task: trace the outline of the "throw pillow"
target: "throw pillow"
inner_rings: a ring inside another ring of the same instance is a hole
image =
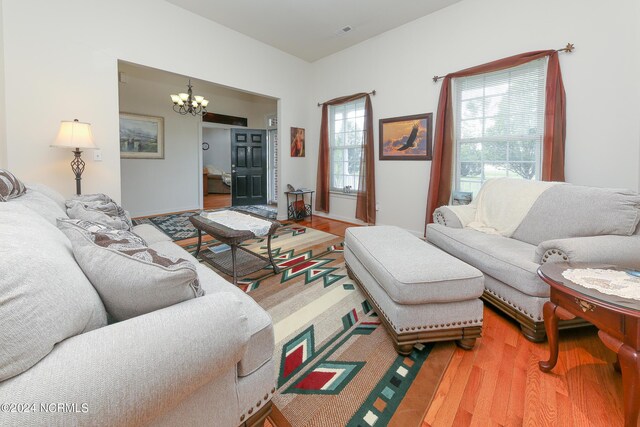
[[[0,382],[22,373],[34,365],[49,353],[55,345],[70,337],[107,325],[106,311],[96,291],[74,259],[71,244],[62,232],[34,211],[17,203],[0,203]]]
[[[115,233],[119,231],[122,231],[122,236],[133,240],[142,246],[148,246],[147,241],[139,235],[133,232],[130,232],[109,227],[103,224],[91,221],[78,219],[73,219],[57,218],[57,224],[60,229],[62,229],[66,226],[75,226],[89,232],[108,232]]]
[[[204,295],[199,283],[196,268],[191,262],[183,259],[164,255],[145,246],[141,238],[131,232],[120,230],[87,231],[75,224],[65,221],[60,221],[59,226],[72,242],[73,250],[76,260],[99,294],[107,310],[114,320],[124,320],[144,314]]]
[[[25,186],[17,177],[7,170],[3,169],[0,169],[0,201],[5,202],[10,199],[18,197],[26,192],[27,190]]]
[[[112,201],[100,200],[95,200],[85,201],[77,199],[71,199],[66,202],[68,217],[75,219],[79,219],[101,223],[115,229],[129,230],[133,227],[129,214],[121,207]]]

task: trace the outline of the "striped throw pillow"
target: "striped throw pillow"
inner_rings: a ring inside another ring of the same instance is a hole
[[[27,191],[26,187],[17,177],[7,170],[4,169],[0,169],[0,201],[5,202],[13,198],[19,197]]]

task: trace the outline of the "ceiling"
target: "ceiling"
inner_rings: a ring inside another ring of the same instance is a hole
[[[181,75],[162,70],[131,63],[124,61],[118,61],[118,71],[125,74],[126,77],[131,77],[152,82],[175,86],[175,93],[187,91],[187,82],[191,80],[195,94],[205,94],[209,96],[232,98],[248,102],[257,103],[270,103],[275,105],[277,101],[276,99],[231,88],[210,82]]]
[[[173,4],[310,62],[317,60],[455,3],[461,0],[268,0],[166,0]],[[338,34],[345,26],[353,27],[349,32]]]

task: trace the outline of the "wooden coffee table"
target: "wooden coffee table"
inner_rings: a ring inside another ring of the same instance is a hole
[[[200,253],[203,232],[228,245],[231,249],[218,253],[211,251],[205,251],[201,256],[203,261],[226,274],[233,277],[233,284],[237,284],[237,278],[257,271],[271,265],[274,272],[278,274],[279,270],[272,257],[271,244],[272,237],[281,224],[277,222],[260,216],[242,212],[246,215],[253,216],[272,224],[266,236],[257,236],[248,229],[244,230],[232,229],[198,214],[189,218],[194,227],[198,230],[198,241],[195,256],[197,257]],[[268,258],[251,251],[239,245],[248,239],[266,237]]]
[[[602,342],[618,356],[618,365],[622,372],[624,404],[625,425],[636,427],[640,408],[640,301],[606,294],[582,286],[564,278],[562,272],[570,268],[599,268],[621,270],[615,267],[589,264],[544,264],[538,270],[538,275],[551,286],[550,293],[550,301],[545,303],[543,310],[545,327],[549,341],[550,355],[548,360],[539,362],[540,369],[544,372],[548,372],[556,366],[558,355],[558,319],[567,320],[580,317],[592,323],[599,329],[598,334]]]

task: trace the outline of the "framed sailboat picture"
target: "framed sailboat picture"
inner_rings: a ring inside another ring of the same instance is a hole
[[[421,114],[383,119],[379,119],[379,160],[432,160],[432,139],[433,141],[432,128],[433,113]]]

